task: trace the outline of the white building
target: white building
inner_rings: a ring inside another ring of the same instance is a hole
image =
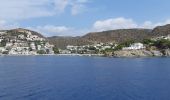
[[[133,44],[128,47],[124,47],[123,50],[136,50],[145,49],[145,46],[141,43],[135,43]]]
[[[10,47],[14,44],[13,43],[9,42],[8,43],[7,42],[5,47]]]
[[[22,34],[21,34],[17,36],[19,37],[17,38],[21,39],[25,39],[25,36]]]
[[[102,49],[103,50],[109,49],[113,47],[109,46],[103,46]]]
[[[34,42],[33,41],[30,45],[30,47],[34,50],[36,50],[36,47]]]
[[[167,35],[164,39],[170,40],[170,35]]]
[[[76,46],[69,45],[65,48],[67,48],[67,50],[77,50],[78,47]]]
[[[0,47],[0,52],[3,52],[7,50],[3,47]]]

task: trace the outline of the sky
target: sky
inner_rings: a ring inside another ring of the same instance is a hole
[[[33,30],[41,33],[45,36],[81,36],[89,32],[96,32],[110,30],[118,29],[141,28],[146,28],[151,29],[157,26],[165,25],[166,24],[170,24],[170,0],[0,0],[0,30],[7,29],[20,28],[24,28]]]

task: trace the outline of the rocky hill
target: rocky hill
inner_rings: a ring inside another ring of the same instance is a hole
[[[169,35],[170,33],[170,24],[163,26],[159,26],[155,28],[152,30],[152,34],[156,37],[157,36],[162,36]]]
[[[122,29],[120,30],[116,30],[106,31],[102,32],[90,33],[82,37],[83,39],[93,42],[104,42],[102,43],[109,42],[123,42],[128,40],[132,40],[139,41],[144,39],[142,38],[147,38],[152,36],[151,30],[147,29]]]
[[[164,36],[170,34],[170,25],[167,25],[163,26],[159,26],[153,29],[128,29],[112,30],[108,31],[98,32],[89,33],[81,37],[49,37],[48,39],[50,42],[51,43],[61,48],[65,47],[67,45],[78,45],[91,44],[97,42],[101,42],[105,43],[110,42],[123,42],[129,40],[133,40],[137,42],[139,42],[144,39],[149,38],[157,37],[160,36]]]
[[[49,37],[48,40],[50,43],[51,44],[53,44],[57,47],[63,49],[68,45],[73,45],[77,46],[82,45],[92,44],[93,43],[85,39],[83,39],[80,37],[67,37],[53,36],[54,37]]]

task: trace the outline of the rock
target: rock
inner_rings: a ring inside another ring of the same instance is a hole
[[[149,57],[153,56],[153,53],[149,51],[145,50],[143,50],[144,55]]]
[[[163,53],[159,52],[161,51],[154,50],[150,52],[154,55],[153,56],[159,57],[163,56]]]
[[[170,56],[170,49],[166,49],[164,52],[165,56]]]
[[[148,57],[153,56],[153,53],[149,52],[151,51],[141,50],[122,50],[118,51],[115,51],[114,54],[115,57]],[[158,55],[156,52],[155,56],[157,54]]]
[[[113,55],[113,53],[111,52],[107,52],[106,51],[105,56],[110,57],[114,56]]]

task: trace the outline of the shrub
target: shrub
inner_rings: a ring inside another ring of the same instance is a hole
[[[59,49],[57,47],[53,47],[53,50],[55,54],[59,54]]]

